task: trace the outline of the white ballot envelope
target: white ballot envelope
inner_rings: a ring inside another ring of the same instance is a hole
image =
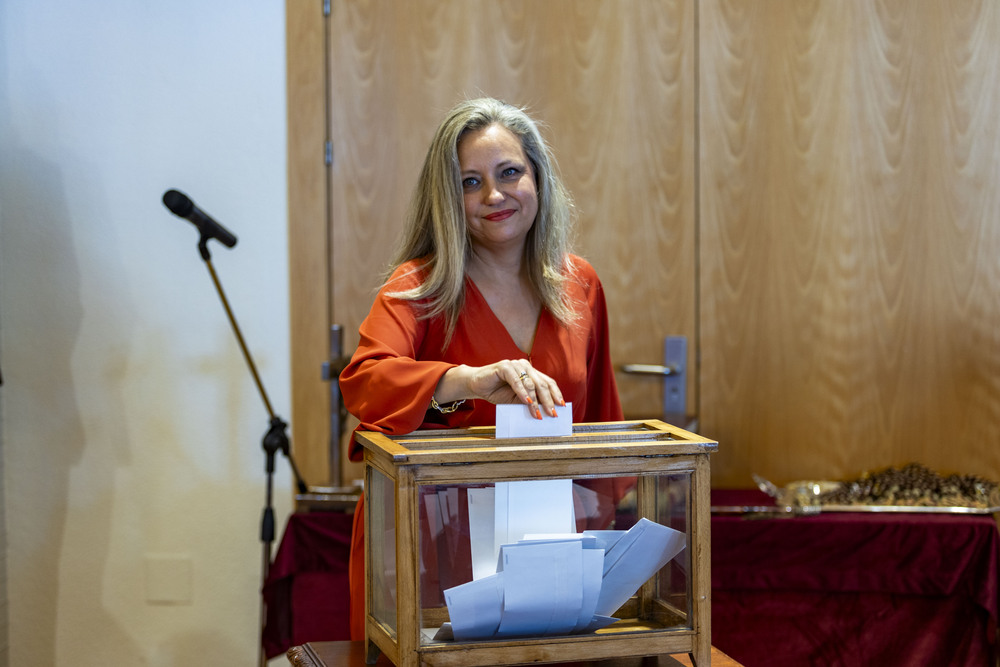
[[[620,538],[605,556],[604,571],[601,594],[595,612],[600,615],[611,615],[623,604],[653,575],[685,548],[686,538],[684,533],[656,523],[642,517],[625,535]]]
[[[580,540],[564,541],[525,542],[502,546],[500,558],[504,578],[503,609],[497,637],[558,634],[567,634],[575,628],[582,607],[583,589],[583,550]]]
[[[496,409],[496,438],[517,438],[559,436],[567,436],[572,435],[572,403],[568,403],[564,406],[555,406],[557,416],[544,415],[540,420],[533,415],[533,407],[522,404],[497,404]]]
[[[445,599],[452,622],[452,631],[455,639],[462,641],[494,636],[500,624],[504,591],[502,573],[444,590]]]
[[[438,633],[441,640],[451,636],[460,641],[479,639],[556,635],[593,632],[618,620],[612,616],[644,583],[684,549],[686,541],[684,533],[642,518],[629,531],[586,531],[582,533],[546,533],[528,534],[525,539],[500,546],[497,572],[445,591],[451,624]]]
[[[498,482],[491,488],[469,489],[468,496],[471,553],[474,580],[497,572],[497,561],[501,545],[515,543],[531,533],[564,533],[573,531],[575,527],[572,480],[567,479]]]

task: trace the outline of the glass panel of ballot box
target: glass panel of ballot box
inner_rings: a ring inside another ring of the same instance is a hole
[[[396,665],[497,665],[688,653],[699,667],[710,662],[709,455],[718,444],[657,420],[575,425],[571,436],[497,439],[492,428],[420,432],[400,437],[360,431],[356,436],[366,449],[366,643],[370,663],[382,652]]]

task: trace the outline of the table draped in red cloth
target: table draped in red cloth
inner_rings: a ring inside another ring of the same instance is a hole
[[[265,652],[268,658],[283,654],[289,647],[313,641],[349,640],[349,605],[348,566],[353,514],[341,512],[294,513],[289,519],[262,592],[267,610],[263,641]]]
[[[995,666],[1000,578],[1000,537],[992,515],[832,513],[806,517],[754,518],[738,515],[712,516],[712,643],[745,666],[793,667]],[[305,642],[347,639],[348,633],[347,568],[352,516],[338,512],[291,515],[264,593],[269,606],[264,646],[270,657]],[[755,505],[768,502],[766,497],[753,491],[730,492],[712,491],[714,505]]]
[[[712,520],[713,643],[746,666],[880,666],[993,666],[997,656],[998,582],[1000,575],[1000,540],[993,515],[852,512],[822,514],[804,517],[756,518],[740,515],[717,515]],[[713,491],[713,505],[755,505],[769,503],[763,493]]]

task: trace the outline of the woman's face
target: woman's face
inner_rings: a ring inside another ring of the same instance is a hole
[[[510,131],[499,125],[492,125],[480,130],[469,132],[459,140],[457,149],[460,164],[466,222],[474,245],[490,250],[521,249],[538,212],[538,199],[533,170],[518,138]]]

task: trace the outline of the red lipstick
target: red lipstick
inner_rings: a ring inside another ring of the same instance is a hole
[[[516,212],[512,209],[506,209],[484,216],[485,219],[492,221],[500,221],[505,220],[513,215]]]

